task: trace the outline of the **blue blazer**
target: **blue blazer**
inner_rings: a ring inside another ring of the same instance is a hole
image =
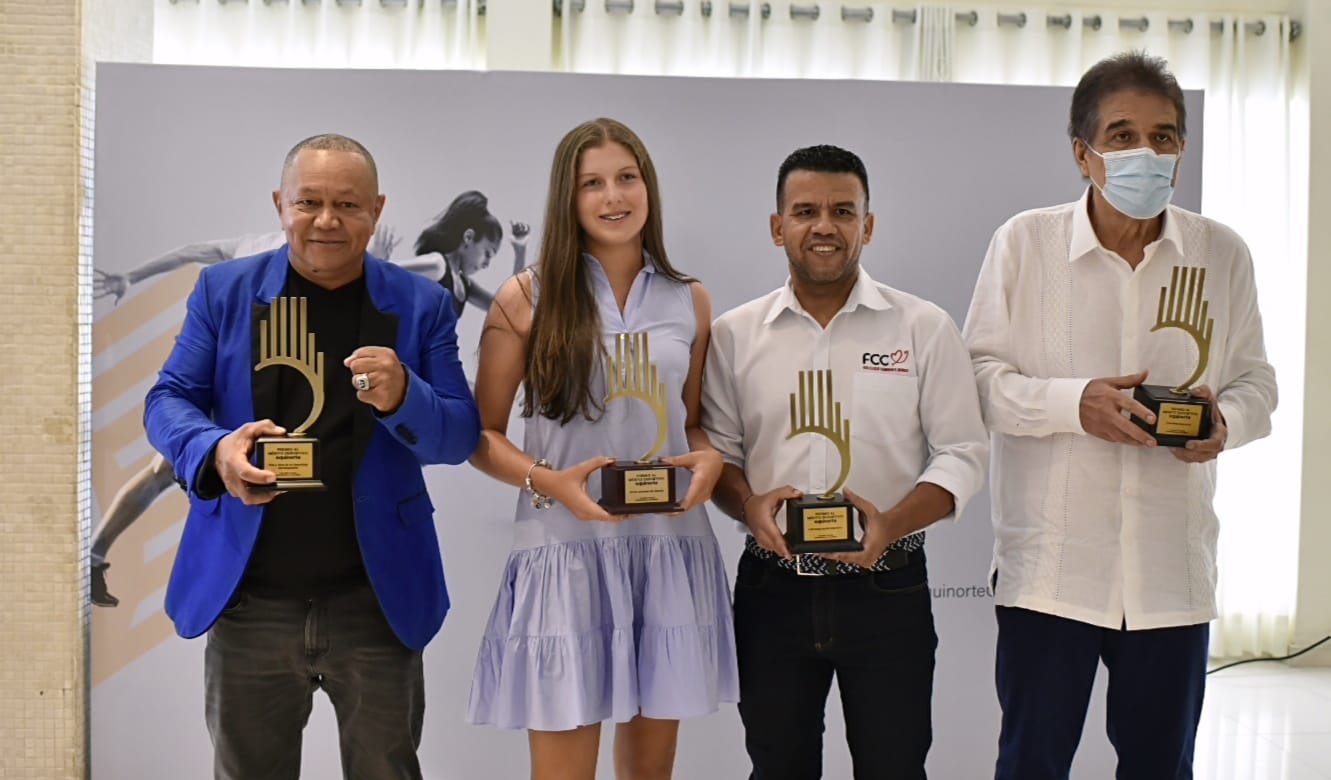
[[[389,624],[405,646],[420,650],[439,629],[449,606],[430,499],[420,468],[425,464],[462,462],[471,454],[479,439],[479,415],[458,358],[454,311],[449,293],[431,281],[366,254],[365,262],[366,299],[360,316],[360,345],[391,346],[407,369],[408,383],[404,401],[392,415],[357,414],[353,430],[355,527],[365,569]],[[181,637],[195,637],[207,631],[230,600],[246,569],[263,518],[263,506],[247,506],[227,493],[217,497],[199,495],[200,480],[217,440],[242,424],[277,415],[276,371],[255,371],[258,320],[267,316],[268,303],[283,292],[288,270],[288,247],[211,266],[203,270],[188,300],[186,318],[175,345],[145,403],[144,422],[150,443],[169,460],[189,498],[189,512],[169,581],[165,607]]]

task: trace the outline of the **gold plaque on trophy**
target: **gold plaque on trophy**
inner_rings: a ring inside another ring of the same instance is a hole
[[[259,359],[252,370],[256,372],[275,366],[284,366],[295,370],[308,381],[312,394],[312,405],[306,419],[284,436],[260,437],[255,444],[252,461],[260,468],[275,473],[278,480],[269,484],[249,484],[251,490],[322,490],[326,487],[319,478],[319,441],[305,434],[322,412],[325,400],[324,374],[325,362],[324,353],[316,351],[316,336],[308,330],[307,298],[278,297],[271,301],[267,319],[261,322],[259,336]]]
[[[650,361],[648,333],[617,333],[614,354],[607,358],[607,405],[614,400],[632,398],[644,402],[652,412],[656,422],[656,437],[648,451],[637,460],[619,460],[600,469],[602,487],[599,503],[609,512],[617,515],[671,512],[681,509],[677,497],[677,468],[656,459],[668,433],[667,386],[659,379],[657,367]]]
[[[805,494],[798,499],[787,501],[785,538],[791,553],[818,553],[858,551],[863,549],[862,542],[856,537],[857,511],[854,505],[838,492],[848,477],[851,464],[850,419],[842,416],[841,403],[834,400],[831,370],[799,371],[798,391],[790,395],[791,428],[787,440],[806,432],[821,436],[832,442],[840,457],[840,471],[837,479],[822,495]]]
[[[1212,408],[1209,401],[1191,395],[1190,388],[1203,374],[1208,364],[1214,321],[1209,315],[1209,303],[1203,296],[1207,270],[1201,267],[1176,267],[1172,271],[1170,285],[1160,290],[1157,320],[1151,332],[1169,328],[1179,328],[1190,336],[1198,347],[1198,363],[1192,374],[1178,386],[1140,385],[1134,391],[1134,399],[1156,414],[1156,422],[1151,424],[1133,414],[1132,421],[1149,433],[1163,446],[1183,447],[1189,441],[1209,438],[1211,434]]]

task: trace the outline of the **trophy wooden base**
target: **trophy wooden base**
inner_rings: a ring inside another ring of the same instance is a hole
[[[319,451],[319,441],[312,437],[290,436],[273,436],[257,438],[253,453],[253,462],[258,467],[276,474],[278,479],[274,483],[261,484],[247,483],[250,490],[258,492],[277,491],[323,491],[327,487],[318,479]]]
[[[601,483],[601,499],[597,502],[611,514],[622,515],[675,512],[682,508],[677,498],[677,468],[658,460],[645,462],[631,461],[618,461],[600,469]]]
[[[790,552],[797,554],[808,553],[854,552],[863,550],[862,542],[855,535],[856,520],[859,513],[855,506],[839,492],[827,498],[811,494],[786,502],[786,531],[785,536]],[[858,519],[859,526],[863,526],[864,519],[861,515]]]
[[[1170,386],[1154,385],[1141,385],[1134,389],[1133,398],[1155,414],[1156,421],[1153,426],[1135,415],[1131,417],[1133,422],[1152,435],[1161,446],[1182,447],[1190,441],[1210,438],[1212,419],[1210,402],[1204,399],[1176,392]]]

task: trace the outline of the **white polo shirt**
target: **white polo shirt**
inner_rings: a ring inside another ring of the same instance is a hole
[[[792,395],[797,391],[799,370],[831,370],[833,398],[850,420],[851,466],[845,485],[883,510],[897,504],[920,482],[934,483],[953,494],[958,515],[984,483],[988,446],[968,354],[953,320],[938,306],[874,281],[861,267],[857,281],[843,307],[824,328],[802,308],[790,284],[723,314],[714,322],[703,382],[702,425],[726,461],[742,468],[755,492],[764,492],[789,484],[809,494],[824,492],[837,478],[842,467],[837,449],[825,436],[805,433],[790,439]]]
[[[1198,349],[1192,337],[1174,327],[1151,332],[1158,318],[1161,287],[1168,287],[1175,266],[1206,268],[1203,293],[1214,324],[1208,367],[1198,382],[1212,387],[1228,425],[1228,449],[1267,435],[1276,399],[1274,371],[1266,360],[1251,259],[1242,239],[1222,224],[1174,206],[1167,208],[1161,236],[1149,245],[1136,271],[1098,242],[1087,213],[1088,192],[1080,201],[1018,214],[996,231],[984,261],[964,330],[994,448],[992,484],[997,604],[1026,608],[1109,628],[1145,629],[1203,623],[1215,617],[1217,519],[1212,507],[1217,464],[1186,464],[1166,449],[1113,444],[1086,434],[1080,425],[1079,400],[1090,378],[1125,375],[1149,368],[1147,383],[1170,385],[1186,380],[1198,363]]]

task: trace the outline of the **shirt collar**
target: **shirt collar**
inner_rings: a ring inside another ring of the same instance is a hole
[[[888,310],[892,306],[861,264],[858,268],[857,279],[845,303],[838,313],[853,311],[861,306],[874,310]],[[779,290],[763,320],[764,325],[770,324],[784,311],[800,314],[805,312],[794,292],[792,283],[788,276],[784,286]]]
[[[1089,219],[1089,203],[1094,185],[1089,185],[1074,209],[1068,261],[1073,262],[1097,249],[1105,250],[1096,235]],[[1171,243],[1180,256],[1186,256],[1179,228],[1179,221],[1172,213],[1174,206],[1170,205],[1165,208],[1162,229],[1157,241],[1166,241]]]
[[[1182,239],[1182,233],[1179,226],[1180,220],[1175,216],[1176,207],[1170,205],[1165,208],[1162,230],[1158,240],[1164,242],[1170,242],[1178,254],[1183,257],[1187,257]]]
[[[642,271],[653,274],[658,272],[657,264],[653,257],[645,249],[643,252],[643,261],[644,265]],[[583,252],[582,256],[585,263],[590,263],[603,274],[603,269],[600,263],[594,256],[587,252]]]

